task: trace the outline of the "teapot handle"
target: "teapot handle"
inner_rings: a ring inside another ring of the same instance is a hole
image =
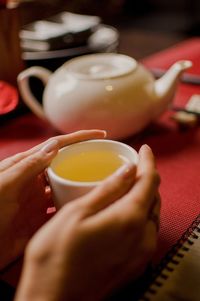
[[[38,78],[42,81],[44,85],[46,85],[52,72],[47,69],[46,69],[42,67],[37,66],[26,69],[19,74],[17,78],[19,89],[19,90],[24,101],[31,110],[40,118],[46,120],[46,117],[42,106],[39,101],[35,98],[30,89],[29,84],[29,77],[33,76]]]

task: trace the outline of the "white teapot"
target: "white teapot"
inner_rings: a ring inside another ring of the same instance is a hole
[[[180,61],[175,63],[166,73],[162,78],[155,80],[152,74],[142,65],[132,58],[123,54],[109,53],[82,55],[68,61],[53,73],[44,68],[35,66],[28,69],[20,73],[18,77],[18,84],[22,97],[31,110],[39,117],[48,121],[60,131],[66,133],[76,131],[82,129],[92,129],[97,128],[106,130],[109,138],[116,139],[123,139],[142,130],[146,125],[158,117],[161,113],[165,111],[172,100],[175,93],[177,84],[183,71],[192,66],[191,61]],[[43,99],[43,105],[35,99],[29,88],[28,80],[31,75],[40,78],[46,86],[44,90]]]

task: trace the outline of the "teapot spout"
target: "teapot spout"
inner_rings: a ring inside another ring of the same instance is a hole
[[[168,105],[172,102],[174,95],[175,94],[177,85],[183,72],[189,68],[192,67],[192,62],[188,60],[182,60],[173,64],[167,72],[159,79],[155,81],[155,90],[156,97],[160,104],[160,112],[156,113],[159,114],[166,109]]]

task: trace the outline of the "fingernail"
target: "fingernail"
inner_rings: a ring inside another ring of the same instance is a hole
[[[106,130],[98,129],[97,130],[99,133],[100,131],[102,135],[103,134],[104,139],[107,135],[107,134]]]
[[[49,141],[46,145],[41,148],[41,151],[46,153],[50,153],[55,150],[58,146],[58,142],[55,138],[54,140]]]
[[[141,146],[140,151],[146,151],[144,150],[151,151],[152,151],[150,146],[146,144],[145,144]]]
[[[132,175],[135,174],[136,169],[136,165],[135,167],[134,163],[129,163],[131,162],[127,163],[118,169],[115,174],[118,176],[123,176],[124,179],[128,178],[127,179]]]
[[[107,136],[107,132],[104,130],[102,130],[103,134],[104,134],[104,138]]]

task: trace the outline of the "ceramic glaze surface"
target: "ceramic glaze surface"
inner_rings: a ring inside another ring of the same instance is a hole
[[[54,196],[54,203],[57,208],[61,207],[66,203],[75,199],[85,194],[95,187],[100,184],[102,179],[108,176],[114,172],[124,163],[131,162],[137,165],[138,159],[138,154],[134,149],[126,144],[116,141],[105,139],[95,140],[91,140],[75,143],[60,149],[56,156],[55,156],[47,170],[49,180]],[[60,169],[60,165],[64,166],[65,162],[70,158],[71,164],[74,165],[73,156],[78,157],[79,163],[77,167],[78,177],[74,172],[76,173],[76,166],[71,166],[73,170],[73,179],[68,177],[69,173],[66,178]],[[104,171],[107,173],[108,169],[105,170],[103,166],[104,164],[109,165],[109,174],[103,176],[103,178],[99,178],[100,172],[99,167],[94,170],[90,170],[88,175],[88,167],[82,166],[83,162],[81,163],[83,154],[84,160],[84,165],[90,165],[92,160],[98,164],[99,158]],[[110,161],[113,155],[118,157],[117,166],[115,159],[114,167]],[[86,158],[88,154],[88,161]],[[118,159],[121,158],[120,163]],[[90,157],[93,152],[92,158]],[[90,171],[92,173],[92,179]]]
[[[155,81],[151,73],[142,65],[137,62],[132,58],[124,55],[113,53],[95,54],[78,57],[67,62],[52,74],[46,69],[39,67],[33,67],[26,70],[20,74],[18,78],[19,86],[23,99],[32,110],[40,117],[48,120],[58,129],[62,132],[71,132],[82,129],[87,129],[98,128],[107,130],[109,138],[115,139],[119,139],[127,137],[138,132],[142,129],[150,122],[159,116],[167,107],[173,98],[179,78],[183,71],[191,66],[191,61],[183,61],[175,63],[161,79]],[[28,77],[33,75],[39,77],[46,85],[43,97],[43,106],[36,101],[31,93],[27,83]]]
[[[73,74],[77,77],[81,79],[106,79],[125,75],[135,70],[137,66],[137,62],[132,58],[128,57],[124,55],[114,54],[105,54],[103,55],[95,55],[83,56],[78,59],[77,58],[72,60],[63,67],[67,69],[66,70]]]

